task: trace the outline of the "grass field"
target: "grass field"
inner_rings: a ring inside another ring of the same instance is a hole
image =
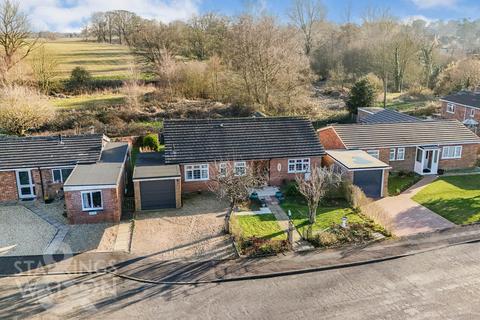
[[[116,79],[123,79],[128,77],[130,68],[133,64],[133,57],[128,48],[124,46],[82,41],[77,39],[57,39],[59,40],[50,41],[43,43],[48,54],[53,54],[59,62],[59,78],[68,78],[72,70],[78,66],[83,67],[92,73],[95,78]]]
[[[53,105],[59,108],[64,109],[94,108],[99,107],[116,105],[125,104],[125,97],[123,94],[115,93],[99,93],[97,94],[92,94],[75,96],[67,98],[58,98],[52,99]]]

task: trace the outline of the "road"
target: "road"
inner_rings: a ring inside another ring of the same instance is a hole
[[[286,277],[211,285],[185,286],[163,286],[143,284],[106,275],[56,276],[0,279],[0,318],[37,318],[50,319],[71,317],[78,318],[125,319],[129,318],[146,319],[480,319],[480,243],[456,246],[391,261],[342,269]]]

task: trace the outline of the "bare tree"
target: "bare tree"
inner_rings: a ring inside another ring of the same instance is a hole
[[[55,115],[55,110],[46,97],[31,89],[25,87],[11,86],[5,86],[0,92],[0,127],[6,134],[25,135],[26,131],[39,128],[53,119]]]
[[[224,162],[222,163],[216,163],[208,185],[209,190],[215,193],[219,198],[229,202],[230,209],[225,219],[225,231],[228,232],[231,213],[240,203],[247,201],[253,188],[263,185],[265,181],[265,177],[259,174],[252,168],[248,166],[240,168],[235,168],[232,164],[232,162]]]
[[[27,15],[20,11],[18,3],[7,0],[3,0],[0,4],[0,57],[1,61],[0,66],[0,79],[4,84],[8,78],[8,73],[15,65],[28,56],[33,49],[36,43],[38,38],[32,40],[27,39],[31,36],[30,30],[30,26]]]
[[[326,8],[323,4],[321,0],[294,0],[293,5],[289,12],[289,16],[294,25],[302,31],[304,38],[304,49],[306,55],[310,55],[311,50],[313,45],[313,29],[316,24],[324,20],[326,15]]]
[[[339,186],[342,181],[342,175],[334,171],[333,168],[323,167],[313,167],[311,172],[304,175],[297,175],[296,180],[299,192],[303,195],[307,203],[309,211],[309,222],[312,224],[316,222],[316,213],[319,203],[325,195],[329,188],[334,188]]]
[[[46,51],[45,47],[43,46],[33,55],[32,62],[32,69],[36,80],[41,90],[44,94],[48,94],[51,88],[52,83],[54,78],[58,75],[58,68],[59,62],[53,55]]]

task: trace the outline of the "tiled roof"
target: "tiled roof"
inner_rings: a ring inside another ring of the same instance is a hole
[[[166,147],[165,160],[167,164],[229,160],[248,160],[290,157],[317,156],[323,155],[324,151],[309,120],[295,117],[268,117],[266,118],[245,118],[198,120],[165,120],[164,125],[164,138]]]
[[[464,91],[460,91],[460,92],[443,97],[441,100],[443,100],[460,104],[477,108],[480,108],[480,92]]]
[[[421,119],[390,109],[384,109],[380,111],[373,114],[369,115],[361,120],[362,123],[384,123],[405,122],[411,122],[422,121]]]
[[[363,124],[337,125],[332,126],[339,137],[345,145],[347,149],[363,149],[402,146],[439,145],[480,143],[480,138],[467,128],[463,124],[456,120],[443,120],[441,121],[430,121],[391,123]]]
[[[63,136],[60,141],[60,136],[11,137],[0,137],[0,170],[57,166],[66,166],[75,165],[78,163],[90,163],[98,161],[100,157],[102,149],[102,144],[104,137],[101,133],[96,135]]]

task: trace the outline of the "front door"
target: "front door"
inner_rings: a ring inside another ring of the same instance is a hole
[[[423,155],[424,153],[423,168],[423,173],[426,174],[437,174],[438,169],[439,155],[439,150],[437,149],[432,149],[428,150],[424,150]]]
[[[30,199],[35,197],[35,186],[32,179],[31,171],[29,170],[21,170],[23,171],[18,171],[16,172],[17,180],[17,184],[19,196],[20,199]]]

